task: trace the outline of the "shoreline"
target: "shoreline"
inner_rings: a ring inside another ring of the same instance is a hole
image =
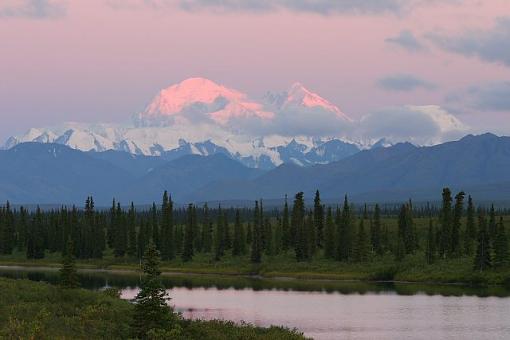
[[[272,275],[239,273],[202,270],[176,270],[162,268],[161,276],[202,276],[230,278],[237,278],[296,282],[322,282],[345,283],[389,284],[416,285],[439,286],[450,286],[470,288],[506,287],[506,284],[495,284],[477,285],[467,282],[418,281],[402,280],[378,280],[347,278],[337,278],[338,274],[316,273],[288,273],[290,275]],[[42,264],[32,263],[29,264],[12,262],[6,263],[0,262],[0,270],[48,271],[57,272],[60,267],[60,263],[46,263]],[[108,268],[99,268],[92,265],[77,264],[77,271],[80,273],[98,273],[119,275],[126,274],[141,274],[140,269],[130,268],[123,268],[119,265]]]

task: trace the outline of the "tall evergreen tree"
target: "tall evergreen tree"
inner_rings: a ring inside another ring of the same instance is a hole
[[[203,208],[202,231],[202,248],[204,252],[209,253],[212,251],[213,239],[213,231],[212,224],[209,217],[209,209],[207,203],[206,203]]]
[[[117,223],[116,218],[116,201],[114,197],[112,204],[112,206],[110,210],[110,222],[108,226],[107,233],[107,244],[109,248],[114,248],[115,246],[115,241],[117,228],[116,223]]]
[[[486,269],[492,266],[491,257],[490,241],[487,229],[487,223],[484,211],[480,209],[479,214],[479,222],[478,241],[476,253],[474,263],[474,269],[481,272]]]
[[[353,215],[348,200],[347,196],[345,196],[342,210],[341,214],[338,219],[339,220],[337,238],[338,238],[337,245],[337,253],[336,258],[340,261],[347,261],[352,259],[353,250],[352,229],[353,219]]]
[[[312,210],[311,209],[308,213],[308,218],[306,226],[306,242],[307,258],[310,259],[314,256],[316,252],[318,247],[317,242],[317,231],[315,222],[315,218],[314,214]]]
[[[335,256],[335,225],[334,221],[331,207],[328,207],[326,217],[326,223],[324,235],[324,255],[326,258],[333,259]]]
[[[286,251],[293,245],[292,241],[293,237],[291,235],[291,229],[289,223],[289,211],[287,199],[287,195],[285,195],[285,201],[283,210],[282,223],[282,251]]]
[[[395,260],[399,262],[403,260],[405,258],[406,252],[404,239],[402,235],[397,235],[397,242],[396,247],[394,252],[395,258]]]
[[[171,260],[175,257],[176,251],[176,247],[174,237],[175,229],[174,231],[173,208],[173,203],[166,190],[163,195],[162,209],[161,214],[162,212],[161,235],[160,244],[162,259],[165,260]]]
[[[223,257],[225,252],[225,248],[224,237],[225,233],[223,229],[225,225],[224,224],[224,215],[222,211],[221,206],[218,207],[216,230],[214,237],[215,237],[215,260],[218,261]]]
[[[253,236],[252,223],[250,222],[247,223],[246,232],[246,241],[247,245],[251,245],[252,244]]]
[[[70,238],[69,240],[68,238],[65,254],[63,254],[62,265],[60,272],[60,285],[64,288],[75,288],[79,287],[79,281],[76,268],[74,254],[73,244]]]
[[[240,216],[240,212],[239,209],[236,209],[235,218],[234,229],[234,233],[233,246],[232,253],[234,256],[238,256],[244,254],[246,249],[245,246],[245,238],[243,229]]]
[[[223,240],[224,250],[230,250],[232,247],[232,241],[231,237],[230,226],[228,218],[228,214],[227,210],[224,211],[223,220]]]
[[[411,204],[404,204],[401,208],[398,221],[398,233],[403,243],[404,251],[406,254],[410,254],[414,252],[416,247],[417,243],[415,239],[416,235],[414,229],[412,214],[412,208]]]
[[[472,198],[471,196],[468,196],[468,203],[466,213],[466,226],[464,234],[464,253],[471,256],[474,252],[474,244],[476,240],[477,234],[476,226],[475,221],[475,210]]]
[[[261,263],[262,259],[262,219],[263,217],[259,208],[259,203],[257,200],[255,203],[252,234],[251,250],[251,254],[250,258],[252,263]]]
[[[184,234],[184,242],[183,246],[182,259],[184,262],[192,260],[194,253],[194,244],[193,239],[194,241],[193,230],[194,223],[193,208],[194,208],[192,204],[189,204],[187,211],[187,216]]]
[[[145,274],[141,283],[141,288],[134,300],[135,304],[132,329],[134,338],[146,339],[150,331],[168,331],[173,327],[173,323],[175,319],[172,309],[167,304],[168,299],[167,294],[160,278],[161,272],[159,268],[160,257],[155,245],[151,242],[148,247],[144,257],[143,270]]]
[[[38,205],[34,216],[31,221],[27,235],[27,259],[40,259],[45,257],[44,249],[44,226],[43,215],[41,210]]]
[[[370,248],[369,242],[364,226],[364,219],[362,218],[361,217],[358,230],[357,239],[355,250],[355,260],[358,262],[364,262],[368,261]]]
[[[28,214],[25,208],[22,206],[19,211],[19,215],[17,223],[17,248],[20,252],[21,251],[25,248],[27,240],[28,218]]]
[[[272,224],[269,218],[267,216],[265,219],[264,217],[263,234],[263,239],[264,243],[263,247],[267,255],[273,255],[273,249],[274,251],[273,244],[273,229]]]
[[[316,232],[316,237],[317,241],[316,244],[318,248],[322,249],[324,246],[324,206],[322,205],[319,190],[317,190],[315,195],[314,202],[314,209],[313,213],[314,219],[314,228]]]
[[[119,202],[117,202],[117,207],[115,210],[115,216],[114,220],[115,226],[115,234],[116,236],[114,242],[114,253],[115,257],[122,257],[125,255],[128,245],[128,236],[126,216],[122,210]]]
[[[152,240],[154,244],[157,249],[161,249],[160,234],[160,229],[158,217],[158,211],[155,203],[154,201],[152,207],[150,211],[151,224],[150,229],[152,233]]]
[[[180,254],[182,255],[183,246],[184,232],[184,227],[180,224],[176,224],[174,227],[174,232],[173,241],[175,254]]]
[[[440,231],[439,254],[442,258],[446,258],[449,254],[450,247],[451,243],[452,227],[452,201],[451,192],[449,188],[444,188],[442,196],[442,206],[440,214],[440,224],[441,228]]]
[[[137,258],[142,259],[149,242],[150,241],[151,233],[149,224],[144,220],[142,219],[140,222],[140,227],[137,238]]]
[[[8,255],[12,253],[14,249],[15,245],[15,238],[14,217],[8,200],[5,207],[0,210],[0,254]]]
[[[383,251],[381,237],[382,239],[381,232],[381,223],[380,208],[378,204],[376,204],[374,209],[374,213],[373,218],[371,225],[372,228],[371,233],[371,238],[372,248],[375,253],[379,255],[382,255]]]
[[[282,226],[282,221],[279,215],[276,219],[276,221],[273,234],[272,247],[272,251],[273,255],[278,255],[281,253],[283,245],[282,244],[283,233]]]
[[[497,232],[497,225],[495,209],[494,205],[492,203],[489,214],[489,218],[488,233],[491,244],[492,248],[493,247]]]
[[[425,254],[427,263],[430,264],[434,263],[435,259],[436,248],[435,245],[435,236],[432,219],[429,219],[429,224],[427,238],[426,250]]]
[[[499,221],[494,242],[494,266],[500,268],[508,266],[510,262],[508,244],[508,240],[505,229],[504,222],[501,216]]]
[[[461,242],[460,241],[461,221],[463,213],[464,207],[464,202],[465,192],[459,192],[455,197],[455,205],[453,213],[452,229],[450,241],[449,253],[453,256],[460,256],[462,252]]]
[[[201,225],[198,222],[198,218],[197,209],[195,205],[193,205],[192,212],[192,221],[193,237],[194,251],[198,253],[203,251],[202,250],[203,245],[202,241]]]
[[[136,222],[136,212],[133,201],[131,203],[130,208],[128,212],[127,223],[128,223],[127,227],[128,233],[128,241],[127,254],[132,257],[135,257],[137,254],[137,245]]]
[[[307,236],[305,222],[305,215],[304,196],[303,192],[300,192],[295,195],[292,211],[291,229],[295,231],[295,238],[294,243],[296,258],[299,261],[304,261],[307,257]]]

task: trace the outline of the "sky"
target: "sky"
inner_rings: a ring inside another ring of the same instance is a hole
[[[0,8],[0,141],[33,127],[50,126],[69,121],[86,122],[123,122],[142,110],[160,90],[190,77],[205,77],[248,94],[250,98],[260,99],[268,90],[281,92],[297,81],[330,101],[351,117],[383,133],[396,125],[408,133],[425,134],[420,114],[426,111],[442,119],[450,115],[466,126],[466,131],[477,133],[489,131],[499,134],[510,134],[510,0],[157,0],[1,0]]]

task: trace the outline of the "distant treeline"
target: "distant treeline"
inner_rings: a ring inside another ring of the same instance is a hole
[[[438,207],[427,205],[414,208],[411,200],[399,206],[353,206],[346,196],[344,202],[336,206],[326,206],[321,202],[320,193],[316,191],[313,207],[306,208],[303,192],[297,193],[290,203],[285,199],[284,207],[265,210],[263,201],[256,201],[252,208],[228,208],[190,205],[176,210],[169,194],[165,191],[160,205],[153,204],[151,208],[138,212],[133,203],[126,209],[114,200],[109,210],[95,210],[93,197],[87,197],[83,210],[74,206],[44,211],[38,207],[32,212],[22,207],[14,209],[8,203],[0,209],[0,254],[10,255],[15,251],[25,252],[28,259],[41,259],[48,253],[60,252],[65,254],[67,241],[71,240],[76,258],[82,259],[101,259],[106,251],[112,251],[116,258],[141,258],[150,241],[155,243],[165,262],[179,257],[184,261],[191,261],[197,253],[210,254],[211,259],[220,262],[225,255],[248,256],[253,263],[260,263],[265,257],[294,252],[297,261],[307,261],[319,256],[345,262],[366,262],[390,254],[398,261],[409,255],[422,251],[428,263],[458,257],[473,257],[474,269],[481,271],[492,266],[509,267],[508,241],[502,215],[508,211],[476,207],[471,197],[461,192],[453,197],[449,188],[442,191],[442,205]],[[423,232],[417,232],[416,218],[428,219],[428,228]],[[390,231],[386,222],[390,219],[396,220],[397,228]]]

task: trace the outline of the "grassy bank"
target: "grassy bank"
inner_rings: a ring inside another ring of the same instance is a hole
[[[0,338],[16,339],[127,339],[130,335],[130,326],[133,309],[133,305],[125,301],[106,293],[88,291],[83,289],[63,290],[53,285],[22,280],[13,280],[0,278]],[[198,321],[180,320],[175,339],[304,339],[300,334],[278,327],[262,328],[247,325],[236,325],[230,322],[216,321],[206,322]]]
[[[424,255],[419,252],[415,255],[407,256],[403,261],[397,262],[391,254],[363,263],[345,263],[324,259],[319,256],[310,261],[304,262],[296,262],[294,256],[290,253],[277,256],[265,256],[261,264],[255,265],[251,263],[248,256],[235,257],[226,256],[219,262],[214,262],[210,254],[199,254],[190,262],[183,262],[179,258],[172,261],[162,262],[161,267],[162,271],[168,273],[185,273],[231,275],[255,275],[268,278],[283,277],[302,279],[360,280],[365,281],[399,281],[429,283],[455,283],[473,285],[510,285],[510,269],[490,269],[481,273],[473,270],[472,258],[462,258],[438,261],[430,265],[426,263]],[[116,259],[112,254],[108,254],[101,260],[77,260],[77,268],[88,269],[131,270],[135,271],[139,270],[139,261],[135,259]],[[7,265],[56,267],[60,266],[60,254],[47,254],[46,258],[39,260],[27,260],[22,253],[16,253],[10,256],[0,256],[0,265]]]

